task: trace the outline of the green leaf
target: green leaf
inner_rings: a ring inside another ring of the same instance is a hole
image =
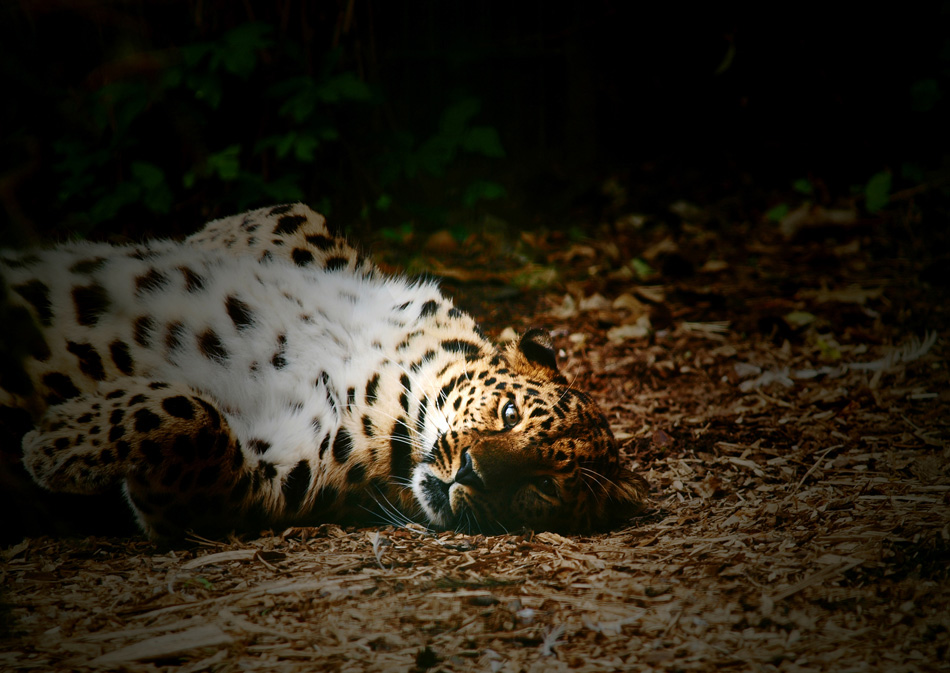
[[[469,98],[465,98],[451,105],[444,111],[440,121],[440,133],[450,136],[460,136],[471,118],[481,110],[481,102],[476,98]]]
[[[384,212],[388,210],[392,203],[392,198],[389,194],[383,193],[378,198],[376,202],[375,207],[378,211]]]
[[[215,175],[224,182],[236,180],[240,171],[240,164],[239,157],[241,149],[240,145],[234,144],[217,153],[211,155],[206,159],[207,173]]]
[[[591,237],[586,228],[576,224],[570,226],[568,233],[569,239],[574,242],[578,242],[587,240]]]
[[[425,141],[415,154],[415,158],[420,166],[434,176],[439,177],[443,175],[446,166],[454,159],[457,147],[456,143],[440,134],[438,134]]]
[[[516,274],[512,281],[516,286],[534,289],[543,289],[548,288],[555,284],[558,280],[558,273],[556,268],[552,266],[532,266]]]
[[[465,190],[463,197],[463,204],[467,207],[472,207],[479,199],[492,200],[504,197],[507,193],[503,186],[495,182],[489,181],[478,181],[469,185]]]
[[[126,132],[129,128],[141,115],[148,106],[150,101],[150,93],[143,82],[116,82],[103,87],[95,93],[97,105],[95,121],[100,131],[110,128],[118,136]]]
[[[655,272],[649,264],[640,258],[635,258],[629,263],[639,280],[643,280],[655,275]]]
[[[832,362],[836,362],[840,360],[842,356],[840,349],[833,341],[827,341],[820,335],[815,342],[818,347],[820,352],[820,357],[823,361]]]
[[[869,213],[874,214],[886,207],[889,202],[892,179],[890,171],[883,171],[876,174],[869,179],[864,190],[866,208]]]
[[[803,311],[793,311],[783,316],[784,321],[791,327],[802,327],[815,321],[816,316],[810,313]]]
[[[197,44],[187,45],[179,49],[182,58],[182,62],[186,69],[195,69],[199,64],[212,50],[212,45],[208,43],[195,43]]]
[[[168,67],[163,73],[160,88],[163,89],[173,89],[181,86],[184,80],[184,73],[182,68],[177,66]]]
[[[271,201],[279,203],[288,202],[305,201],[305,196],[303,191],[298,184],[299,178],[295,175],[287,175],[267,183],[263,183],[263,191]],[[324,209],[320,212],[327,213],[327,209]]]
[[[267,36],[271,31],[271,27],[265,24],[255,23],[235,28],[226,35],[226,42],[229,49],[223,58],[223,62],[226,69],[233,74],[243,77],[250,75],[256,65],[258,52],[272,45],[271,41]]]
[[[221,67],[229,73],[244,78],[248,77],[256,67],[258,51],[270,46],[271,42],[266,36],[271,30],[271,26],[261,23],[247,23],[228,31],[212,48],[210,63],[210,70],[214,71]]]
[[[313,79],[306,77],[292,77],[281,80],[269,87],[266,92],[267,97],[282,101],[277,111],[281,116],[290,117],[299,123],[309,116],[315,104],[316,96],[314,90]]]
[[[124,182],[117,185],[115,189],[98,200],[90,210],[90,217],[93,222],[102,222],[114,219],[121,208],[137,201],[141,193],[139,185],[131,182]]]
[[[254,205],[264,202],[280,202],[303,201],[305,197],[299,186],[300,176],[290,173],[266,182],[257,174],[241,170],[233,183],[233,193],[237,195],[233,203],[238,210],[244,210]]]
[[[315,137],[309,134],[301,134],[294,145],[294,149],[295,157],[300,161],[306,163],[311,163],[315,161],[315,152],[320,144],[319,140]]]
[[[346,101],[364,101],[372,99],[372,92],[368,85],[357,77],[354,72],[345,72],[337,75],[318,86],[316,90],[317,95],[321,101],[331,103]]]
[[[332,203],[329,197],[325,196],[316,201],[314,210],[326,216],[330,216],[332,213]],[[297,201],[304,201],[304,197],[300,197]]]
[[[320,141],[333,141],[339,139],[339,131],[334,127],[326,125],[327,126],[322,126],[316,129],[316,134]]]
[[[793,189],[803,195],[810,196],[814,193],[814,187],[810,180],[806,178],[801,178],[793,181]]]
[[[486,126],[481,126],[468,129],[464,134],[462,138],[461,145],[463,149],[469,152],[475,153],[494,158],[503,158],[505,153],[500,141],[497,131],[494,127]]]
[[[58,158],[54,165],[55,171],[62,176],[59,181],[59,200],[66,201],[77,196],[88,197],[91,191],[97,187],[98,183],[97,177],[103,169],[112,159],[111,153],[104,149],[90,147],[84,142],[76,140],[64,139],[53,143],[54,150]]]
[[[288,116],[298,123],[302,123],[311,117],[316,106],[317,99],[317,95],[312,87],[308,86],[298,91],[284,102],[279,109],[279,114],[283,116]]]
[[[165,180],[164,175],[160,168],[149,162],[137,161],[132,161],[130,168],[131,174],[140,185],[147,189],[152,189],[164,184]]]
[[[766,220],[773,222],[778,222],[788,214],[790,208],[787,203],[780,203],[767,211],[765,214]]]
[[[380,235],[384,240],[392,242],[403,242],[413,233],[414,227],[412,222],[405,222],[396,227],[388,227],[382,228],[379,232]]]
[[[132,163],[130,168],[132,176],[140,188],[140,199],[145,207],[154,213],[166,213],[170,211],[173,201],[173,195],[167,184],[163,171],[157,166],[148,162],[137,161]]]
[[[188,72],[185,77],[185,86],[192,91],[196,99],[204,102],[213,109],[218,109],[223,95],[223,84],[220,78],[210,72]]]
[[[209,590],[213,588],[213,583],[209,580],[203,577],[195,577],[195,582],[199,584],[204,588]]]
[[[292,131],[278,138],[275,147],[276,154],[280,158],[286,157],[290,152],[297,138],[297,134]]]

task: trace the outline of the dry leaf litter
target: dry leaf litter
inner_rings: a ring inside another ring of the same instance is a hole
[[[627,281],[642,268],[609,261],[617,252],[584,247],[549,261],[590,267],[590,280],[567,281],[567,292],[547,301],[546,319],[555,326],[567,374],[599,396],[631,465],[646,476],[654,489],[650,510],[624,530],[590,537],[567,537],[545,532],[483,537],[407,528],[347,529],[329,525],[225,542],[198,540],[188,549],[163,549],[139,539],[27,539],[3,550],[0,571],[7,629],[0,652],[2,670],[245,671],[767,671],[906,672],[950,670],[950,466],[946,323],[915,334],[885,327],[874,315],[906,292],[906,305],[929,299],[853,263],[842,277],[823,278],[789,296],[774,297],[754,281],[763,268],[787,268],[765,241],[742,245],[768,259],[754,272],[723,258],[697,263],[705,273],[684,300],[683,285]],[[752,316],[780,315],[797,339],[769,338],[745,327]],[[709,310],[710,298],[745,295],[741,309]],[[653,257],[683,249],[659,239]],[[701,234],[694,232],[692,254],[703,249]],[[853,245],[843,255],[860,255]]]

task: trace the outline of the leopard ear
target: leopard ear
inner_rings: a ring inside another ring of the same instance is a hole
[[[546,377],[560,383],[566,380],[559,374],[554,346],[549,331],[537,328],[531,328],[522,335],[516,347],[511,348],[512,353],[526,368],[539,370],[544,373]]]

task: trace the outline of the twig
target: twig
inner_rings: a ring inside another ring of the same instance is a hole
[[[770,396],[762,392],[759,388],[755,388],[754,391],[756,393],[764,400],[771,403],[775,404],[781,407],[788,408],[793,408],[793,405],[789,403]]]
[[[821,462],[828,453],[833,450],[844,446],[842,443],[837,445],[834,445],[824,450],[812,466],[806,473],[791,492],[786,497],[787,500],[796,493],[811,474],[817,469]]]
[[[844,572],[863,563],[863,559],[851,559],[839,565],[826,568],[773,595],[771,599],[775,601],[783,600],[806,588],[820,583],[829,578]]]

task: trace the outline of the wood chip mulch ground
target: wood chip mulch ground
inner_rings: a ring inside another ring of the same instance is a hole
[[[786,240],[762,227],[712,235],[707,228],[614,228],[608,242],[552,246],[540,263],[560,269],[560,281],[539,296],[539,316],[555,328],[566,372],[601,400],[630,463],[650,481],[654,497],[644,517],[611,534],[575,538],[542,532],[485,537],[409,528],[345,529],[330,525],[226,542],[200,541],[186,549],[161,549],[140,538],[28,538],[0,552],[5,635],[0,642],[0,670],[244,671],[651,671],[950,671],[950,478],[947,287],[922,276],[937,254],[924,240],[892,238],[881,222],[816,240]],[[491,326],[522,328],[522,321],[503,318]],[[672,273],[686,261],[689,273]]]

